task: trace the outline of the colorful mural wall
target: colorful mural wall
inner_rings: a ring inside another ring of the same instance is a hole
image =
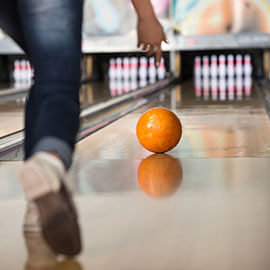
[[[206,34],[228,33],[251,32],[270,32],[270,0],[192,0],[175,0],[173,7],[173,23],[177,29],[179,29],[183,35]]]
[[[270,0],[151,0],[154,7],[155,11],[164,27],[166,31],[173,28],[185,35],[228,33],[251,32],[270,32]],[[88,36],[111,35],[124,35],[136,30],[136,14],[130,0],[85,0],[84,17],[84,35]]]
[[[84,13],[84,23],[83,32],[85,36],[114,35],[121,35],[126,34],[136,29],[136,23],[137,19],[136,14],[130,0],[85,0]],[[161,20],[165,19],[169,20],[169,6],[170,0],[152,0],[153,5],[156,13]]]

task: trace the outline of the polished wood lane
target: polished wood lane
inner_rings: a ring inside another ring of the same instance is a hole
[[[164,91],[160,94],[160,98],[121,119],[91,136],[78,144],[78,151],[90,159],[119,159],[126,158],[133,159],[146,157],[150,153],[141,147],[136,137],[136,124],[141,114],[147,109],[158,106],[162,106],[173,110],[179,117],[183,126],[183,136],[178,146],[169,153],[175,157],[180,158],[225,157],[270,157],[270,122],[262,102],[256,91],[255,85],[252,94],[248,99],[228,101],[206,101],[196,99],[192,83],[188,82],[180,86],[175,87],[173,91]]]
[[[16,178],[19,163],[14,162],[0,167],[0,210],[3,222],[0,232],[0,258],[3,269],[23,269],[31,265],[37,267],[37,261],[42,262],[43,269],[61,269],[63,263],[67,269],[110,269],[161,270],[165,269],[206,270],[251,270],[255,269],[266,270],[270,269],[270,183],[270,141],[269,137],[270,125],[268,117],[260,99],[254,87],[251,96],[240,100],[215,101],[196,98],[192,83],[188,82],[170,91],[166,90],[161,92],[158,99],[97,132],[78,143],[74,163],[66,180],[70,188],[74,192],[79,211],[83,235],[84,251],[76,260],[60,262],[45,248],[38,236],[25,236],[21,233],[23,215],[25,208],[23,193]],[[143,111],[153,106],[164,106],[173,110],[181,119],[184,129],[183,137],[179,145],[166,155],[153,155],[141,147],[136,138],[135,129],[137,121]]]
[[[270,229],[269,225],[270,217],[269,204],[270,206],[269,158],[221,158],[191,159],[186,158],[177,160],[181,165],[183,173],[178,186],[164,198],[152,197],[148,189],[141,189],[137,172],[142,160],[89,160],[81,166],[74,186],[73,178],[69,178],[69,183],[76,191],[76,201],[79,207],[80,217],[83,233],[84,251],[77,259],[83,269],[183,269],[191,270],[222,269],[269,269],[270,264],[269,247]],[[32,261],[38,252],[46,266],[52,264],[52,258],[44,251],[42,246],[37,246],[35,250],[27,252],[25,245],[28,240],[22,234],[22,220],[25,209],[23,194],[13,177],[3,178],[3,170],[0,182],[0,209],[2,217],[0,255],[2,269],[24,269],[23,265],[29,262],[29,255]],[[156,187],[152,182],[152,188]]]

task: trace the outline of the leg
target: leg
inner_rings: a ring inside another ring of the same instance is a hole
[[[34,124],[27,120],[27,129],[31,129],[32,138],[28,145],[26,157],[29,158],[20,171],[20,179],[29,200],[34,202],[37,207],[40,218],[40,223],[43,235],[50,246],[57,252],[67,255],[75,255],[81,250],[80,235],[75,208],[62,181],[64,174],[63,164],[56,158],[44,152],[52,153],[60,157],[67,169],[70,165],[79,124],[79,116],[80,112],[79,99],[80,73],[81,43],[82,0],[17,0],[23,32],[26,42],[26,46],[35,69],[35,85],[31,92],[29,100],[29,106],[26,113],[26,118],[35,117]]]
[[[79,116],[80,112],[79,101],[80,68],[81,50],[81,32],[82,10],[82,0],[18,0],[19,12],[28,51],[35,69],[35,87],[33,100],[29,101],[34,104],[36,110],[33,134],[35,144],[32,149],[28,149],[27,156],[40,151],[55,152],[64,162],[67,168],[71,165],[71,159],[79,126]],[[32,112],[27,112],[27,116]]]

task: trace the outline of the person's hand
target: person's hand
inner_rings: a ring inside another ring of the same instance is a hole
[[[155,55],[156,65],[158,66],[160,62],[162,54],[161,45],[162,41],[168,43],[166,35],[164,32],[162,27],[158,20],[155,16],[150,16],[152,17],[140,18],[138,20],[137,30],[138,40],[138,48],[142,48],[143,50],[147,52],[147,56],[150,56]]]

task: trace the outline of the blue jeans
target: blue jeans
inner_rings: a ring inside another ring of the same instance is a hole
[[[80,73],[81,47],[82,5],[82,0],[0,0],[0,27],[12,37],[23,49],[33,65],[35,72],[35,82],[30,91],[25,112],[25,159],[27,159],[36,152],[44,151],[57,153],[62,159],[68,169],[71,165],[74,148],[79,125],[80,106],[79,101]]]

